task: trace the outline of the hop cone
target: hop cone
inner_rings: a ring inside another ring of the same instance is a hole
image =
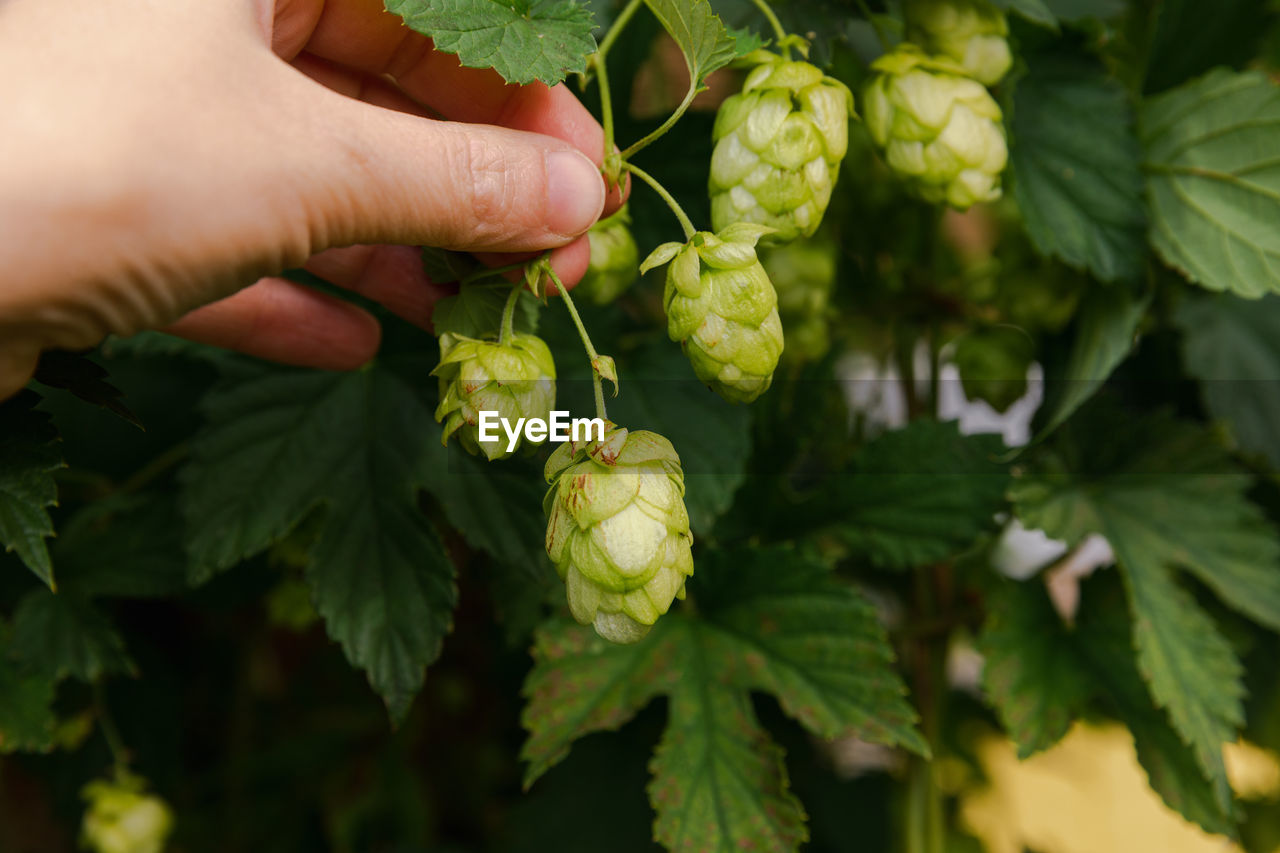
[[[755,244],[769,228],[741,222],[727,227],[718,234],[699,232],[686,244],[670,243],[657,247],[641,267],[642,272],[670,260],[664,294],[670,339],[681,343],[698,377],[731,402],[751,402],[768,388],[784,344],[775,291],[756,254]]]
[[[668,439],[649,431],[630,432],[610,424],[602,440],[563,443],[549,458],[544,472],[550,487],[543,504],[548,517],[546,549],[566,587],[569,607],[577,622],[593,625],[598,634],[611,642],[628,643],[641,639],[676,597],[684,598],[684,580],[693,573],[689,521],[683,498],[685,485],[679,459]]]
[[[919,195],[929,201],[946,202],[962,210],[979,201],[992,201],[1000,197],[1000,175],[1008,160],[1000,108],[982,85],[955,72],[956,66],[927,58],[907,44],[871,63],[877,73],[866,87],[864,98],[866,124],[875,143],[884,150],[889,166],[912,183]]]
[[[161,798],[143,793],[145,784],[137,777],[125,776],[117,781],[96,780],[86,785],[81,795],[89,802],[83,821],[82,840],[84,845],[97,853],[161,853],[175,821],[172,812]]]
[[[837,254],[835,244],[827,240],[809,239],[762,251],[761,262],[777,292],[779,314],[786,334],[787,345],[784,355],[804,361],[813,361],[824,356],[831,345],[827,316],[830,311],[830,298],[835,282]]]
[[[479,442],[479,412],[486,410],[494,411],[514,424],[520,418],[549,418],[555,399],[555,366],[546,344],[535,335],[515,332],[508,344],[479,340],[446,332],[440,336],[441,360],[433,374],[439,376],[440,400],[434,417],[444,423],[442,439],[445,444],[455,434],[468,452],[493,460],[508,456],[506,435],[499,428],[500,441]]]
[[[585,295],[588,300],[598,305],[610,303],[625,291],[638,277],[638,248],[628,226],[631,220],[625,207],[613,215],[596,223],[588,233],[591,257],[588,270],[575,290],[576,294]]]
[[[847,148],[847,123],[853,111],[852,95],[846,87],[808,63],[786,60],[762,50],[748,56],[761,62],[746,77],[742,92],[727,99],[719,109],[713,131],[714,148],[709,182],[714,230],[718,232],[735,223],[754,223],[775,229],[765,242],[781,243],[812,234],[821,222]]]
[[[1013,61],[1007,40],[1008,28],[1004,14],[986,0],[912,0],[906,5],[907,39],[921,46],[926,53],[944,57],[958,64],[967,75],[988,86],[998,83],[1008,71]]]

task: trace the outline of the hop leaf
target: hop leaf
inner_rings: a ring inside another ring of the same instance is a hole
[[[875,143],[883,150],[890,168],[909,181],[917,193],[926,200],[965,209],[977,202],[997,200],[1001,194],[1000,180],[1008,155],[1000,108],[981,84],[964,76],[960,66],[927,58],[911,45],[904,45],[871,63],[877,73],[864,89],[864,108],[867,127]]]
[[[713,132],[714,147],[709,184],[714,230],[719,231],[734,223],[753,223],[774,229],[765,242],[781,243],[813,234],[825,213],[848,144],[847,123],[853,111],[852,95],[846,87],[809,63],[792,61],[759,50],[751,56],[763,60],[748,74],[741,93],[728,98],[720,107]]]
[[[443,442],[456,435],[469,452],[494,460],[511,455],[506,441],[479,441],[480,411],[496,411],[498,416],[514,423],[520,419],[536,418],[549,419],[555,400],[555,365],[547,345],[535,335],[515,332],[508,343],[483,341],[449,333],[440,336],[441,362],[433,373],[440,379],[440,401],[435,412],[435,419],[444,423]]]
[[[677,597],[683,598],[685,580],[693,571],[689,522],[684,500],[684,480],[679,458],[668,440],[653,432],[611,428],[598,440],[563,443],[548,460],[544,474],[550,486],[544,504],[548,517],[546,541],[548,553],[565,583],[571,612],[581,624],[591,624],[603,638],[622,644],[640,640]]]
[[[642,271],[671,258],[664,295],[670,339],[681,343],[698,377],[731,402],[750,402],[769,388],[784,342],[774,288],[756,255],[755,243],[772,230],[766,226],[743,223],[728,226],[718,234],[698,232],[685,245],[665,244],[656,249],[642,267]]]

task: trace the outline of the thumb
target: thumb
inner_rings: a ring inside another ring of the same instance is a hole
[[[322,233],[328,246],[361,243],[421,244],[458,250],[514,252],[543,250],[567,244],[587,230],[599,217],[605,204],[605,185],[598,169],[581,151],[554,137],[493,126],[441,121],[372,106],[335,95],[331,110],[311,112],[325,116],[321,144],[314,147],[300,190],[314,233]]]

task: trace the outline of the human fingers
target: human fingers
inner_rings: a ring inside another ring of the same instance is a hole
[[[226,298],[192,311],[163,330],[171,334],[280,363],[330,370],[351,370],[363,365],[376,354],[380,341],[380,327],[376,320],[361,308],[282,278],[267,278]]]
[[[588,155],[599,166],[603,161],[603,129],[565,85],[549,87],[541,83],[518,86],[509,85],[492,69],[463,68],[455,56],[435,51],[429,39],[405,27],[399,17],[386,12],[380,0],[278,0],[273,31],[273,49],[286,58],[312,55],[369,76],[390,75],[408,98],[449,119],[473,123],[493,124],[548,135],[564,140]],[[627,182],[612,190],[606,202],[605,215],[612,213],[626,198]]]

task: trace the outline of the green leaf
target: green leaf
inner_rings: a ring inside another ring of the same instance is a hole
[[[123,642],[105,615],[85,598],[71,593],[55,593],[42,589],[29,594],[15,609],[9,653],[28,669],[60,680],[68,675],[89,683],[105,675],[121,673],[134,674],[135,668],[126,651]]]
[[[529,765],[524,776],[526,788],[567,755],[573,741],[589,733],[619,729],[656,696],[670,691],[683,676],[674,667],[683,654],[682,645],[687,642],[686,627],[678,615],[663,617],[640,644],[616,645],[600,638],[592,629],[565,622],[551,622],[536,632],[533,653],[535,663],[522,688],[527,701],[521,720],[529,735],[520,755]]]
[[[52,350],[41,354],[33,379],[49,387],[67,390],[80,400],[107,410],[142,430],[142,423],[120,400],[124,393],[105,380],[110,376],[105,368],[81,353]]]
[[[522,721],[531,734],[523,755],[530,763],[528,784],[565,755],[573,740],[591,732],[619,727],[659,693],[670,697],[668,727],[654,760],[650,796],[657,811],[656,834],[673,850],[736,849],[756,843],[768,849],[791,850],[805,838],[802,809],[789,793],[780,750],[768,738],[751,711],[750,690],[773,692],[784,710],[821,738],[853,736],[928,753],[874,609],[859,593],[837,581],[826,568],[788,547],[701,553],[693,592],[699,610],[668,613],[637,645],[615,646],[598,639],[590,629],[555,623],[539,632],[534,667],[526,683],[527,706]]]
[[[1043,419],[1038,435],[1043,437],[1061,425],[1102,386],[1105,381],[1132,350],[1139,325],[1150,303],[1150,296],[1138,297],[1122,286],[1093,286],[1085,293],[1073,323],[1071,337],[1061,371],[1046,364],[1045,401],[1036,417]]]
[[[741,649],[730,656],[741,668],[721,662],[733,684],[774,694],[785,711],[818,736],[830,739],[853,736],[876,743],[903,747],[926,756],[930,748],[917,731],[915,711],[905,699],[905,688],[893,666],[894,656],[873,604],[864,595],[836,578],[822,563],[786,545],[701,554],[691,589],[706,620]]]
[[[203,402],[211,422],[195,441],[192,462],[184,472],[183,508],[188,530],[187,546],[200,579],[270,546],[315,510],[325,511],[307,572],[316,608],[352,663],[367,671],[371,685],[384,699],[394,720],[402,717],[424,678],[425,668],[437,656],[456,598],[453,567],[431,526],[417,508],[418,489],[427,479],[427,446],[439,433],[429,413],[413,389],[391,371],[375,367],[354,373],[336,374],[267,369],[215,390]]]
[[[1067,633],[1038,580],[1020,584],[1005,581],[986,601],[987,618],[977,646],[984,656],[983,685],[1017,749],[1019,758],[1024,759],[1059,742],[1077,718],[1093,687],[1089,673],[1082,667],[1071,634]]]
[[[21,671],[4,653],[0,653],[0,753],[48,751],[53,745],[56,720],[52,710],[55,693],[55,682],[48,673]],[[0,643],[0,652],[4,649]]]
[[[1191,281],[1214,291],[1229,291],[1252,299],[1280,289],[1280,233],[1273,224],[1280,219],[1280,169],[1276,168],[1276,129],[1280,124],[1280,90],[1259,72],[1237,73],[1220,69],[1160,96],[1147,100],[1142,111],[1142,136],[1146,151],[1147,187],[1150,200],[1150,239],[1162,258]]]
[[[1280,420],[1280,396],[1275,393],[1276,384],[1280,381],[1280,296],[1269,296],[1257,301],[1248,301],[1225,294],[1187,298],[1177,309],[1174,320],[1183,333],[1183,361],[1186,372],[1201,381],[1201,393],[1209,411],[1216,417],[1227,422],[1236,441],[1242,449],[1265,456],[1273,466],[1280,468],[1280,439],[1274,427]]]
[[[1014,194],[1033,242],[1042,254],[1053,256],[1104,281],[1138,278],[1144,269],[1146,224],[1140,149],[1134,127],[1133,111],[1125,88],[1107,74],[1098,61],[1085,55],[1059,51],[1028,57],[1029,71],[1016,85],[1010,131]]]
[[[757,849],[775,851],[797,850],[808,838],[803,807],[789,789],[783,751],[759,725],[747,693],[715,683],[712,669],[716,662],[693,652],[688,657],[691,678],[682,680],[670,697],[669,724],[650,764],[654,776],[648,790],[657,815],[654,825],[654,840],[673,851],[708,851]]]
[[[1153,706],[1136,663],[1123,591],[1110,572],[1084,582],[1075,626],[1064,625],[1050,603],[1042,582],[1003,582],[987,600],[988,619],[978,645],[985,655],[984,684],[1022,757],[1052,745],[1096,702],[1126,725],[1133,734],[1139,761],[1146,768],[1151,785],[1170,807],[1214,833],[1231,834],[1234,820],[1216,802],[1214,791],[1192,752],[1173,729],[1165,713]]]
[[[495,69],[507,82],[521,85],[539,81],[549,85],[557,84],[570,74],[586,71],[586,57],[595,52],[596,45],[592,36],[593,22],[589,11],[571,0],[385,0],[387,10],[402,17],[406,25],[432,39],[435,49],[457,55],[462,66]]]
[[[496,465],[469,455],[455,441],[447,448],[428,437],[427,445],[431,458],[426,467],[425,487],[436,499],[448,519],[472,546],[486,551],[502,562],[529,574],[550,572],[550,563],[545,550],[546,519],[541,508],[545,489],[540,470],[511,461]]]
[[[14,551],[33,573],[50,588],[54,587],[53,568],[45,538],[55,535],[53,524],[46,508],[57,503],[57,486],[51,473],[64,466],[61,455],[54,447],[58,436],[47,415],[34,409],[40,398],[32,392],[23,392],[0,405],[0,542],[6,551]]]
[[[1276,22],[1276,9],[1256,0],[1215,0],[1210,14],[1202,0],[1162,0],[1156,10],[1156,24],[1147,58],[1143,90],[1148,93],[1160,92],[1219,66],[1228,66],[1238,69],[1245,67],[1256,57],[1260,41]]]
[[[1162,415],[1138,417],[1093,404],[1058,433],[1059,464],[1076,473],[1020,482],[1013,490],[1018,515],[1028,526],[1042,528],[1051,536],[1075,544],[1091,533],[1101,533],[1111,544],[1129,592],[1139,664],[1157,703],[1168,710],[1175,728],[1192,746],[1201,767],[1213,781],[1221,810],[1229,810],[1230,794],[1221,755],[1221,744],[1233,739],[1242,721],[1240,667],[1234,653],[1206,613],[1170,574],[1174,567],[1185,569],[1216,592],[1224,602],[1270,628],[1280,625],[1280,542],[1258,508],[1244,497],[1251,479],[1240,473],[1203,430]]]
[[[665,340],[655,340],[622,362],[622,394],[609,402],[610,417],[632,429],[649,429],[668,437],[682,460],[686,486],[685,501],[695,533],[709,531],[717,518],[727,511],[745,478],[750,449],[751,414],[747,407],[728,405],[693,376],[691,367],[679,349]]]
[[[435,283],[446,283],[458,281],[480,269],[481,263],[473,256],[466,253],[431,247],[424,247],[421,252],[424,271],[428,279]]]
[[[437,302],[432,313],[433,330],[437,336],[447,332],[474,338],[483,338],[497,335],[506,301],[513,285],[503,280],[488,280],[465,284],[456,295],[446,297]],[[518,300],[514,323],[518,330],[532,332],[537,330],[539,305],[533,295],[525,291]]]
[[[700,86],[708,74],[726,65],[738,55],[734,38],[706,0],[645,0],[648,6],[682,51],[690,75],[692,87]]]
[[[1057,18],[1045,0],[992,0],[993,4],[1004,11],[1018,14],[1027,20],[1040,26],[1055,30],[1058,28]]]
[[[970,547],[979,534],[994,527],[994,516],[1003,509],[1008,476],[1007,465],[999,461],[1004,448],[998,435],[961,435],[956,424],[921,420],[881,436],[859,451],[848,471],[835,475],[817,495],[794,510],[799,524],[808,516],[839,519],[830,528],[852,549],[883,568],[906,569],[947,558]]]
[[[186,588],[186,560],[181,537],[182,517],[171,495],[159,491],[152,494],[123,494],[96,501],[79,511],[62,527],[53,552],[62,589],[89,596],[151,597],[176,594]]]

